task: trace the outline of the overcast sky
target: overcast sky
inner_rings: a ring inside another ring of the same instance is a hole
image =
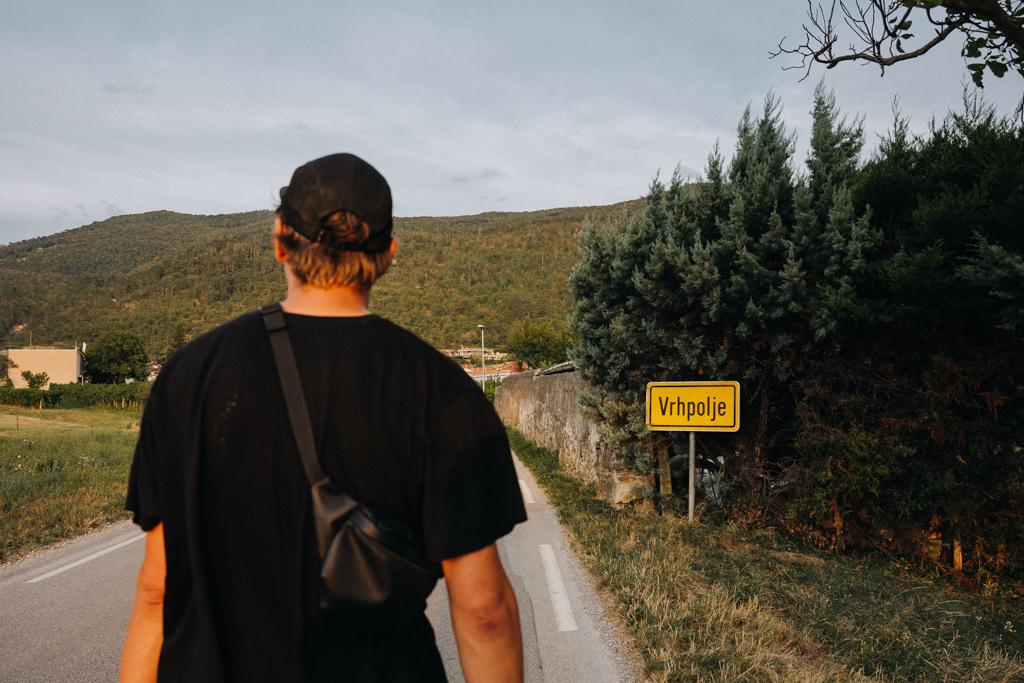
[[[116,215],[157,210],[210,214],[271,208],[296,165],[339,150],[359,154],[390,180],[398,216],[455,215],[615,203],[643,195],[656,171],[668,176],[676,165],[700,172],[716,139],[730,157],[739,116],[749,102],[757,109],[771,88],[782,98],[787,123],[798,135],[798,159],[805,158],[813,88],[823,74],[845,112],[864,114],[870,149],[891,124],[894,96],[916,131],[925,131],[930,118],[960,107],[965,73],[958,43],[880,75],[876,67],[851,65],[815,70],[807,81],[767,54],[786,35],[798,37],[807,3],[749,0],[633,2],[467,2],[227,1],[4,0],[0,20],[0,244],[56,232]],[[1003,113],[1011,113],[1023,86],[1011,75],[986,87],[985,94]]]

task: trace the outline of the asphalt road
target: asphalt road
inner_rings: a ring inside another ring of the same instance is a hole
[[[43,550],[0,569],[0,683],[115,682],[123,639],[134,594],[134,584],[143,553],[142,533],[131,523],[119,523],[67,543]],[[517,461],[516,465],[530,519],[498,542],[501,557],[517,594],[522,619],[527,681],[532,683],[623,682],[637,680],[603,608],[546,499],[528,471]],[[462,683],[443,581],[429,600],[427,612],[437,634],[438,643],[451,683]]]
[[[140,529],[129,523],[121,523],[60,546],[35,553],[0,572],[0,680],[4,683],[52,683],[96,681],[115,681],[124,635],[134,596],[134,587],[143,552]],[[49,573],[135,538],[128,544],[55,575],[38,580]]]

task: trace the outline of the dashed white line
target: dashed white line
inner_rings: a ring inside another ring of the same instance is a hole
[[[559,631],[576,631],[577,627],[558,566],[552,546],[541,544],[539,548],[543,564],[557,624]]]
[[[519,484],[525,504],[535,504],[535,501],[529,488],[525,481],[522,479],[518,479]]]
[[[85,563],[139,540],[145,538],[145,534],[141,534],[130,539],[114,545],[91,555],[52,571],[27,581],[26,583],[36,583],[44,580]]]

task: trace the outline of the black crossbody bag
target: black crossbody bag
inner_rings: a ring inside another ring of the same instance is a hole
[[[404,520],[356,501],[345,493],[325,474],[318,461],[309,414],[280,302],[260,309],[269,335],[294,436],[311,489],[314,521],[321,563],[320,578],[320,603],[324,610],[381,632],[398,633],[408,630],[424,611],[427,598],[442,574],[440,564],[427,560],[422,532]]]

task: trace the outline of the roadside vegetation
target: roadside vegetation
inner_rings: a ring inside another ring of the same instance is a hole
[[[141,413],[92,407],[42,410],[4,406],[0,411],[0,563],[7,562],[21,552],[75,536],[104,524],[128,518],[123,508],[129,471],[136,441]]]
[[[721,478],[725,508],[736,523],[776,528],[819,548],[882,550],[954,570],[962,583],[1024,578],[1024,235],[1024,126],[1015,118],[1002,118],[980,98],[966,97],[963,112],[952,112],[919,137],[899,115],[867,163],[860,160],[865,137],[861,119],[844,117],[833,95],[821,86],[816,90],[809,155],[801,167],[777,97],[769,95],[759,116],[748,109],[739,122],[735,152],[728,164],[716,147],[709,157],[706,182],[686,186],[677,174],[667,186],[655,177],[643,212],[606,224],[591,222],[579,235],[581,257],[568,282],[576,308],[568,318],[576,343],[569,355],[592,392],[583,398],[620,462],[642,474],[657,473],[670,458],[673,434],[647,430],[645,393],[649,381],[738,381],[742,427],[735,433],[702,433],[697,436],[698,467]],[[659,481],[662,494],[672,493],[668,481]]]
[[[613,597],[616,610],[643,657],[646,672],[653,681],[742,682],[892,681],[1005,682],[1024,680],[1024,609],[1019,588],[990,584],[980,591],[962,592],[942,576],[926,573],[884,554],[837,556],[796,544],[770,529],[734,526],[711,507],[702,508],[699,523],[689,524],[684,516],[658,515],[647,502],[618,510],[594,498],[593,491],[560,471],[557,454],[535,446],[512,429],[508,435],[518,458],[531,469],[575,541],[579,555],[597,581]]]

